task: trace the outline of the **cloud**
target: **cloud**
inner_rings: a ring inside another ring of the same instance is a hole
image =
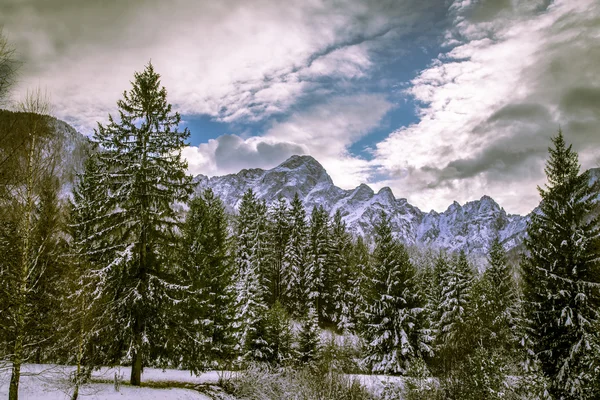
[[[194,174],[219,175],[235,173],[244,168],[269,168],[280,163],[294,154],[303,154],[307,151],[303,146],[288,142],[269,141],[258,137],[253,137],[245,140],[236,135],[226,134],[199,146],[191,146],[184,149],[183,155],[188,161],[190,171]]]
[[[597,112],[598,100],[600,51],[595,44],[600,37],[600,4],[592,0],[525,1],[521,0],[507,2],[456,0],[450,8],[455,22],[445,35],[447,49],[411,81],[406,93],[415,99],[420,122],[396,130],[376,147],[376,159],[381,165],[380,173],[388,173],[391,177],[388,183],[398,193],[424,209],[443,209],[454,200],[464,202],[488,193],[510,212],[528,213],[539,201],[534,187],[544,182],[543,167],[551,137],[562,125],[566,138],[578,150],[584,168],[594,167],[600,145],[598,131],[600,116]]]
[[[192,174],[218,175],[235,172],[242,168],[272,168],[285,160],[294,154],[310,154],[322,163],[336,184],[345,188],[352,188],[367,180],[371,176],[372,166],[368,161],[350,155],[347,149],[353,143],[380,125],[382,119],[393,106],[382,94],[358,94],[360,95],[334,97],[325,103],[312,106],[300,112],[293,114],[283,122],[276,122],[261,136],[256,136],[244,139],[235,135],[223,135],[199,146],[192,146],[184,151],[184,155],[188,160]]]
[[[368,48],[389,31],[402,35],[430,25],[435,15],[433,8],[445,0],[416,0],[364,2],[357,0],[293,0],[286,2],[271,0],[227,0],[216,2],[177,0],[166,2],[155,0],[144,1],[58,0],[50,2],[43,0],[7,0],[0,5],[0,21],[20,52],[25,63],[17,95],[31,86],[41,85],[51,93],[56,114],[87,132],[115,109],[116,100],[128,86],[134,71],[139,71],[151,59],[169,92],[169,99],[181,113],[207,115],[225,122],[262,120],[286,112],[308,93],[318,90],[326,77],[328,83],[363,78],[373,65]]]

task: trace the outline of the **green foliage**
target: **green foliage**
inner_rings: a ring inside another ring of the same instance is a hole
[[[307,247],[308,230],[306,222],[306,213],[303,205],[297,193],[292,201],[290,211],[290,232],[283,262],[283,279],[286,284],[283,297],[285,306],[293,317],[301,317],[306,311],[306,301],[304,289],[304,277],[306,272],[308,260],[306,245]]]
[[[383,211],[376,227],[375,248],[372,259],[372,269],[370,278],[364,336],[367,344],[367,353],[365,362],[373,372],[398,374],[405,373],[411,359],[421,354],[430,352],[427,335],[423,330],[425,324],[423,312],[424,298],[418,291],[415,268],[410,262],[404,246],[392,237],[390,218]]]
[[[425,361],[421,358],[415,358],[411,363],[407,371],[404,386],[402,389],[402,399],[407,400],[432,400],[443,399],[442,392],[439,387],[439,384],[427,367]]]
[[[99,124],[94,137],[99,146],[97,183],[107,194],[104,203],[98,203],[99,223],[93,235],[101,235],[104,242],[102,248],[94,249],[102,261],[89,272],[95,279],[95,301],[103,303],[109,316],[102,336],[106,338],[107,354],[111,355],[110,363],[127,362],[130,356],[133,364],[131,380],[132,384],[140,384],[141,368],[144,363],[169,357],[166,350],[172,347],[167,327],[178,323],[171,319],[173,302],[184,288],[178,275],[175,250],[180,239],[180,218],[176,204],[186,203],[192,191],[191,177],[186,174],[187,164],[180,156],[190,131],[179,132],[180,114],[172,112],[172,107],[167,101],[167,93],[152,65],[148,64],[143,72],[135,73],[131,90],[123,93],[123,98],[117,102],[119,115],[118,122],[110,114],[108,125]]]
[[[290,214],[286,200],[281,197],[269,210],[269,224],[268,228],[269,254],[267,277],[268,283],[268,300],[270,305],[284,301],[285,284],[284,277],[284,265],[286,250],[290,235]]]
[[[353,247],[350,234],[346,231],[346,225],[342,218],[339,208],[334,215],[330,231],[330,244],[327,263],[330,276],[328,279],[331,290],[329,308],[328,314],[336,325],[338,330],[342,332],[351,332],[356,328],[357,311],[360,301],[360,270],[357,263],[353,263],[352,256]]]
[[[177,326],[173,334],[180,338],[172,351],[180,352],[179,358],[182,367],[197,372],[210,368],[223,368],[230,364],[233,357],[234,338],[232,332],[233,319],[235,314],[234,303],[234,295],[231,289],[234,273],[227,228],[227,219],[222,202],[208,189],[199,196],[193,199],[183,228],[182,247],[181,253],[184,279],[190,286],[182,300],[175,309],[183,323]]]
[[[306,315],[302,320],[300,331],[298,333],[296,355],[297,362],[302,365],[313,365],[321,358],[321,349],[320,332],[318,324],[318,316],[314,307],[309,307]]]
[[[588,184],[589,173],[579,174],[578,155],[565,142],[561,131],[552,140],[553,144],[545,170],[548,180],[546,188],[538,188],[542,199],[539,213],[534,213],[528,228],[528,237],[524,242],[529,253],[523,258],[522,266],[527,315],[531,325],[533,349],[543,372],[551,383],[550,392],[555,398],[576,399],[597,398],[600,394],[595,367],[600,355],[600,342],[597,328],[600,305],[600,262],[600,226],[597,218],[592,217],[594,191]]]
[[[264,223],[266,219],[266,208],[265,203],[257,200],[252,190],[250,188],[244,195],[240,204],[236,230],[235,286],[236,300],[236,312],[234,326],[235,330],[236,348],[242,362],[255,361],[265,361],[272,357],[272,351],[265,340],[266,332],[266,319],[268,308],[265,297],[267,291],[263,273],[267,262],[267,232]]]
[[[322,205],[312,210],[309,226],[307,261],[307,267],[304,272],[303,279],[304,296],[307,302],[306,307],[314,306],[320,323],[330,323],[333,312],[333,280],[332,271],[330,270],[331,264],[327,262],[329,250],[328,216]]]
[[[284,307],[277,301],[268,311],[266,319],[266,331],[265,340],[268,346],[271,350],[271,354],[266,361],[272,364],[281,366],[289,364],[293,357],[293,335],[291,330],[290,321],[288,314]]]

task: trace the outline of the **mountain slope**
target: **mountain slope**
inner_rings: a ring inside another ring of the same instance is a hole
[[[331,215],[339,209],[352,233],[369,236],[381,210],[386,211],[391,217],[395,235],[407,244],[426,245],[451,251],[464,250],[472,254],[485,254],[494,236],[499,235],[507,251],[521,244],[529,218],[525,216],[507,214],[492,198],[485,196],[478,200],[461,205],[455,202],[444,212],[424,212],[408,203],[406,199],[396,199],[389,187],[383,188],[376,193],[367,185],[363,184],[352,190],[344,190],[335,186],[324,168],[311,156],[293,156],[282,164],[270,170],[254,169],[245,169],[236,174],[208,178],[202,175],[196,176],[197,192],[210,187],[224,202],[229,211],[234,212],[243,193],[251,187],[256,193],[258,198],[263,199],[269,204],[281,197],[291,200],[295,193],[299,194],[308,212],[315,206],[322,205]]]

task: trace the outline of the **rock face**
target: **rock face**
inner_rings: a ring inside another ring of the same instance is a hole
[[[303,201],[308,213],[316,206],[321,205],[332,215],[339,209],[352,233],[369,237],[372,233],[372,228],[382,209],[391,216],[394,233],[403,242],[410,245],[426,245],[451,251],[464,250],[472,254],[485,254],[495,236],[499,236],[505,248],[509,250],[521,244],[529,217],[507,214],[492,198],[485,196],[478,200],[461,205],[455,202],[444,212],[424,212],[408,203],[406,199],[396,199],[389,187],[383,188],[376,193],[368,186],[363,184],[352,190],[344,190],[336,187],[323,167],[311,156],[294,156],[272,170],[255,169],[243,170],[238,173],[210,178],[200,175],[195,178],[198,192],[209,187],[221,198],[230,212],[235,212],[243,193],[251,187],[259,198],[265,200],[269,204],[281,197],[291,200],[296,192]]]

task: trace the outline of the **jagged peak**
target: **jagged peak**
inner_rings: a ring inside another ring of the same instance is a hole
[[[286,168],[292,170],[297,169],[303,166],[307,166],[315,168],[320,170],[325,171],[324,167],[313,157],[309,155],[293,155],[285,161],[276,168]]]
[[[387,187],[383,187],[378,191],[377,196],[385,198],[386,200],[390,202],[394,202],[396,200],[394,195],[390,187],[386,186]]]
[[[448,207],[447,211],[451,211],[453,210],[462,208],[462,206],[456,200]]]
[[[375,193],[371,187],[364,183],[361,183],[358,187],[354,189],[354,192],[357,193],[367,193],[371,195],[374,195]]]

